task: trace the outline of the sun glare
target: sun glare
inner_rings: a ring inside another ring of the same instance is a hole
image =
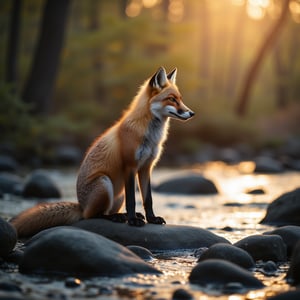
[[[262,19],[265,15],[266,14],[266,10],[270,4],[270,1],[268,0],[248,0],[247,5],[247,15],[253,19],[258,20]]]
[[[294,0],[290,2],[289,6],[293,20],[297,23],[300,23],[300,2],[299,0],[297,1],[298,0]]]

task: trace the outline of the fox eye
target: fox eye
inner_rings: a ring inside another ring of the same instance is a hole
[[[177,98],[171,97],[170,96],[169,100],[174,103],[178,104],[178,101],[175,99]]]

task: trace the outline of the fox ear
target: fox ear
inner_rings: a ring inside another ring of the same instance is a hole
[[[174,68],[171,72],[167,74],[167,78],[174,84],[176,83],[177,69],[178,68]]]
[[[161,89],[166,86],[166,84],[168,80],[165,69],[162,67],[160,67],[157,72],[153,75],[149,82],[149,85],[154,88],[159,89]]]

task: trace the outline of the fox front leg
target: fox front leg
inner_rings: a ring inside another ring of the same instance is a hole
[[[145,222],[142,217],[138,217],[136,213],[135,188],[135,175],[131,170],[128,175],[125,184],[125,197],[127,216],[128,220],[128,224],[132,226],[136,226],[140,227],[145,225]]]
[[[151,188],[150,175],[150,167],[146,167],[146,168],[141,169],[138,174],[139,184],[143,200],[144,210],[145,208],[146,219],[148,223],[157,224],[166,224],[165,220],[161,217],[155,215],[153,211],[153,204]]]

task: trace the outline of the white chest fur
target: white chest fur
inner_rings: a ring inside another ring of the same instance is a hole
[[[166,123],[158,118],[154,118],[149,124],[148,128],[144,137],[143,141],[137,150],[135,154],[135,158],[138,163],[138,167],[140,167],[146,162],[150,160],[151,161],[155,159],[156,159],[159,154],[159,150],[160,145],[164,138],[166,128]]]

